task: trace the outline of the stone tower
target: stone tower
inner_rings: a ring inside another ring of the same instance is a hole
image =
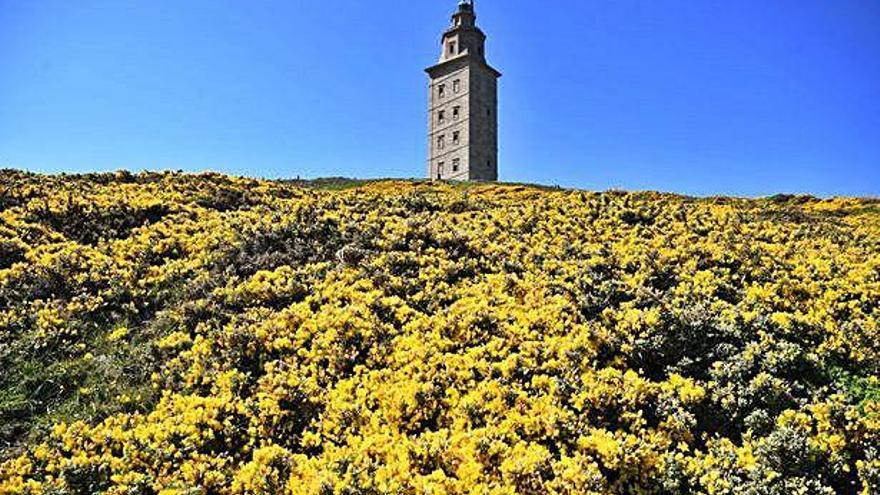
[[[429,178],[437,180],[494,181],[498,180],[497,79],[502,75],[487,63],[485,55],[485,44],[486,36],[476,25],[476,16],[473,0],[462,0],[452,18],[452,24],[442,35],[442,50],[439,62],[426,70],[430,78],[429,115]]]

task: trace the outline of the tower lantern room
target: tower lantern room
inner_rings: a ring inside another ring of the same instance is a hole
[[[452,17],[452,25],[455,27],[474,27],[475,25],[476,17],[473,2],[464,0],[459,3],[457,12]]]

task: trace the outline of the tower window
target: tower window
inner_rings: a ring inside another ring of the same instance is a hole
[[[440,110],[439,112],[438,110],[438,122],[442,124],[445,120],[445,112],[444,110]]]
[[[453,144],[459,144],[460,140],[460,132],[458,131],[454,131],[453,134]]]
[[[453,42],[449,42],[448,46],[448,50],[450,55],[454,55],[456,52],[456,42],[452,41]]]
[[[437,174],[437,178],[438,180],[442,178],[443,170],[445,163],[441,161],[441,162],[438,163]]]
[[[460,167],[460,159],[456,158],[457,159],[453,159],[452,164],[452,168],[453,172],[458,172]]]
[[[445,96],[445,84],[441,84],[439,85],[438,86],[438,95],[441,99],[442,98]]]
[[[460,90],[460,83],[461,83],[460,79],[457,79],[453,81],[453,91],[454,93],[458,93]]]
[[[453,120],[458,120],[460,116],[460,106],[455,106],[453,109]]]
[[[445,148],[445,135],[439,135],[437,141],[437,145],[438,149],[442,149],[441,150]]]

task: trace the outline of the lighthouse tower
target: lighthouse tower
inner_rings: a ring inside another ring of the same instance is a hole
[[[437,180],[498,181],[497,81],[501,74],[487,63],[485,49],[486,36],[476,25],[476,15],[473,1],[462,0],[452,17],[451,26],[443,33],[440,59],[437,64],[426,69],[430,79],[429,112],[429,161],[428,170],[429,178]]]

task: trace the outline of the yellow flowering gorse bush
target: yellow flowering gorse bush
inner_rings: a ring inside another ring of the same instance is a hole
[[[458,185],[386,181],[337,190],[214,175],[130,174],[43,176],[4,171],[0,179],[0,495],[85,493],[134,494],[589,494],[880,493],[880,203],[871,200],[777,197],[759,200],[701,199],[652,193],[592,193],[507,185]]]

